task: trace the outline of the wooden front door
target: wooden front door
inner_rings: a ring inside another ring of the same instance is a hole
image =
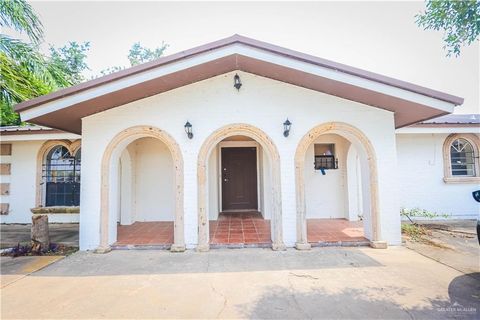
[[[221,149],[222,193],[222,211],[235,210],[258,210],[257,191],[257,159],[255,147],[230,147]]]

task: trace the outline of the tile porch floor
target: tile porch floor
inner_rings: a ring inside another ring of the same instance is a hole
[[[117,240],[116,245],[165,245],[173,243],[173,235],[174,223],[170,221],[162,221],[158,222],[136,222],[131,225],[118,225],[117,230]]]
[[[210,244],[267,244],[271,242],[270,220],[264,220],[259,212],[248,212],[246,213],[221,213],[217,221],[210,221]],[[344,219],[307,219],[307,238],[310,243],[349,241],[353,242],[358,241],[367,241],[363,232],[363,221],[357,221],[355,222]],[[168,245],[173,243],[173,222],[136,222],[131,225],[118,225],[116,245]]]
[[[349,221],[345,219],[307,219],[307,239],[309,243],[328,242],[351,242],[368,241],[364,236],[363,225],[363,221]]]
[[[210,244],[266,244],[271,243],[270,220],[266,220],[257,212],[242,212],[240,213],[221,213],[216,221],[210,221],[209,229],[210,231]]]

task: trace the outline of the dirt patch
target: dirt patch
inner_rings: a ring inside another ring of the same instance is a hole
[[[471,228],[466,228],[461,225],[448,225],[448,221],[441,223],[422,223],[414,224],[406,223],[402,224],[402,236],[406,247],[432,259],[447,265],[457,270],[466,274],[477,273],[480,271],[478,263],[480,255],[480,249],[476,234],[469,232]]]
[[[10,249],[7,249],[1,253],[1,256],[19,257],[22,256],[67,256],[77,251],[78,251],[78,247],[67,246],[65,245],[52,243],[48,250],[44,250],[36,251],[32,249],[32,245],[28,244],[24,245],[20,244]]]

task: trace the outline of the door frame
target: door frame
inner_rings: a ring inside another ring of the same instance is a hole
[[[218,165],[217,169],[218,173],[217,181],[218,185],[218,196],[217,194],[218,202],[218,214],[223,213],[222,192],[223,192],[222,187],[222,148],[243,147],[254,147],[256,150],[256,163],[257,185],[257,207],[259,212],[263,215],[263,209],[261,206],[262,201],[261,200],[261,187],[260,156],[259,154],[260,146],[256,141],[223,141],[218,144],[218,159],[217,163]],[[249,210],[233,210],[229,212],[233,212],[237,211],[239,212],[246,211],[251,211]]]

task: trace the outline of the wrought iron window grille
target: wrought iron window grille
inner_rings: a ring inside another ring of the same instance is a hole
[[[42,164],[42,185],[44,185],[45,197],[45,206],[78,206],[80,203],[80,178],[81,158],[80,149],[73,157],[64,146],[60,146],[53,149],[48,155],[45,163]]]
[[[315,170],[323,170],[338,169],[338,159],[336,158],[332,155],[316,155],[315,158],[314,166]]]

